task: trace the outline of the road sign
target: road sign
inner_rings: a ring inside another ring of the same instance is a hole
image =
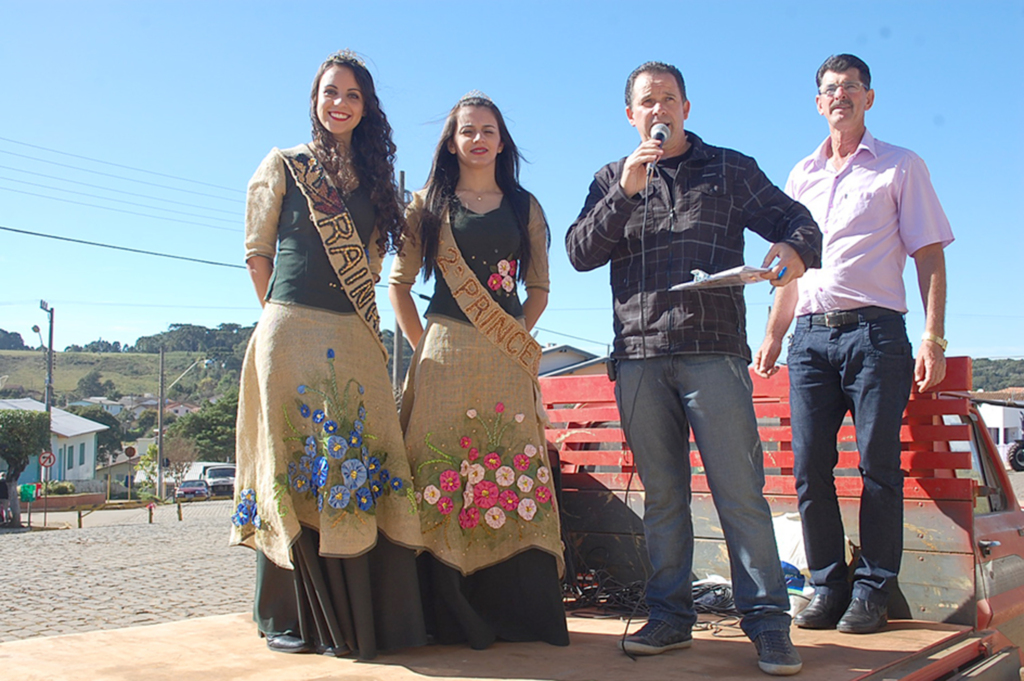
[[[129,446],[124,449],[124,452],[127,458],[133,458],[136,454],[136,448],[132,446]]]
[[[40,465],[46,468],[52,467],[56,462],[56,456],[51,452],[44,452],[40,454],[39,461]]]

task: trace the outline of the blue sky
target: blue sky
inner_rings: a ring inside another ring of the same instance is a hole
[[[870,64],[877,98],[867,124],[877,138],[912,149],[925,159],[957,239],[947,252],[949,286],[947,329],[951,354],[984,357],[1024,357],[1024,319],[1018,287],[1024,244],[1019,198],[1024,194],[1022,88],[1019,81],[1024,1],[838,3],[778,2],[494,2],[65,2],[0,0],[0,226],[224,263],[241,264],[245,183],[268,150],[308,141],[308,93],[315,68],[331,51],[350,47],[366,57],[395,132],[399,164],[412,190],[422,186],[445,113],[470,89],[484,90],[500,105],[528,162],[521,180],[541,200],[551,224],[552,295],[538,326],[540,343],[569,343],[600,355],[613,336],[607,268],[583,275],[572,270],[564,254],[564,233],[581,206],[596,169],[632,151],[639,139],[624,116],[623,81],[635,66],[652,58],[677,64],[685,75],[692,111],[686,127],[710,142],[752,155],[775,183],[782,186],[792,166],[825,138],[828,129],[814,107],[814,71],[832,53],[853,52]],[[173,323],[254,323],[260,310],[245,271],[66,243],[0,230],[0,327],[36,344],[30,326],[46,322],[38,301],[45,298],[56,310],[55,347],[99,339],[132,343]],[[764,284],[747,287],[749,337],[755,350],[761,339],[772,291]],[[916,340],[924,322],[913,266],[907,272],[910,335]],[[758,265],[768,245],[751,233],[746,260]],[[394,326],[384,289],[377,290],[383,325]]]

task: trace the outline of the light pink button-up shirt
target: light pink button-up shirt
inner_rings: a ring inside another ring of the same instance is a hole
[[[790,174],[785,192],[808,207],[823,234],[821,269],[809,269],[799,281],[799,299],[795,315],[813,314],[873,305],[907,312],[903,272],[907,257],[926,245],[941,243],[944,247],[953,241],[952,230],[934,191],[926,165],[914,152],[879,141],[866,130],[859,146],[842,170],[836,170],[826,155],[829,138],[811,155],[798,163]]]

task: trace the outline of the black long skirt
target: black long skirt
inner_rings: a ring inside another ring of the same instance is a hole
[[[556,561],[549,553],[531,548],[498,564],[465,576],[425,552],[418,557],[420,588],[423,594],[427,631],[438,644],[468,643],[472,649],[484,649],[497,640],[516,642],[541,641],[560,646],[569,645],[569,638]]]
[[[279,568],[258,551],[254,617],[263,636],[291,635],[300,638],[317,652],[336,655],[353,654],[363,660],[373,659],[378,653],[423,645],[427,642],[426,632],[417,577],[415,551],[394,544],[380,534],[375,547],[364,555],[354,558],[326,558],[318,555],[318,532],[305,526],[292,548],[295,570]]]

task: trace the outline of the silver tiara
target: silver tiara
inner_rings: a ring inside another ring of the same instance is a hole
[[[346,48],[346,49],[335,52],[328,57],[327,61],[334,61],[353,62],[366,69],[365,61],[354,51]]]
[[[459,102],[460,103],[473,99],[481,99],[486,101],[492,104],[494,103],[490,97],[480,90],[475,89],[470,91],[463,95]]]

